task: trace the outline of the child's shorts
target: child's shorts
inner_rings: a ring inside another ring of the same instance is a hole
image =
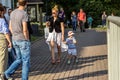
[[[73,55],[77,55],[77,50],[75,49],[68,49],[68,54]]]

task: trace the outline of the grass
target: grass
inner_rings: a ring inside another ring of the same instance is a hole
[[[39,37],[40,36],[35,36],[31,35],[31,40],[32,42],[38,39]]]
[[[99,32],[104,32],[105,31],[106,32],[107,31],[107,27],[98,27],[94,28],[94,29]]]

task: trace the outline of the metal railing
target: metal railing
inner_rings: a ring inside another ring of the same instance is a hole
[[[108,19],[107,28],[108,26],[107,34],[108,48],[108,68],[109,80],[120,80],[120,17],[113,16],[109,16]]]

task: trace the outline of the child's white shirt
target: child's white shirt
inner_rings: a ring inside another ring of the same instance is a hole
[[[47,39],[49,34],[49,27],[45,27],[44,30],[45,39]]]

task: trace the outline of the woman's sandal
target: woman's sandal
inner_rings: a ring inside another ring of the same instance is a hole
[[[52,60],[51,64],[52,62],[53,66],[55,64],[55,60]]]
[[[58,58],[56,62],[59,63],[62,61],[59,59]]]

